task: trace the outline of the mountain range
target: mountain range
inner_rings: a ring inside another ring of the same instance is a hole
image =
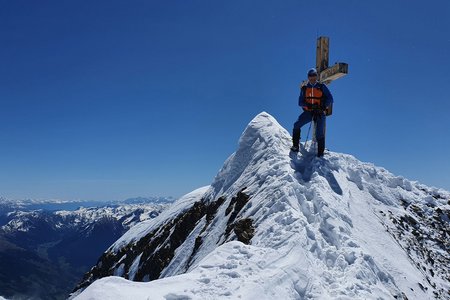
[[[4,199],[0,200],[0,295],[14,299],[65,299],[84,273],[94,264],[101,253],[130,228],[139,222],[156,217],[172,202],[172,198],[154,197],[150,198],[136,198],[118,202],[31,200],[16,201]],[[74,210],[60,210],[62,208]]]

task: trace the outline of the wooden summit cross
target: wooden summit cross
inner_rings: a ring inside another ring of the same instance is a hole
[[[336,62],[333,66],[329,67],[329,38],[322,36],[317,39],[316,58],[316,69],[319,75],[319,81],[328,85],[330,83],[335,80],[340,78],[348,74],[348,64],[344,63]],[[316,142],[316,123],[314,120],[313,125],[314,123],[312,138],[313,141]],[[326,115],[331,115],[332,111],[332,106],[327,109]],[[308,80],[304,80],[300,85],[300,88],[307,84]],[[326,131],[326,123],[324,129]]]
[[[348,74],[348,64],[340,62],[334,64],[333,66],[329,67],[329,38],[322,36],[317,39],[316,58],[316,68],[319,75],[319,81],[324,83],[328,85],[330,83],[335,80],[340,78]],[[305,85],[308,81],[306,80],[302,82],[301,86]]]

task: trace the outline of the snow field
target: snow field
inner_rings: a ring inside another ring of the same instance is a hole
[[[219,208],[214,219],[205,230],[205,218],[201,219],[185,241],[176,251],[175,255],[162,274],[162,278],[146,283],[138,283],[115,277],[108,277],[96,281],[75,299],[296,299],[403,299],[433,299],[432,287],[402,247],[387,230],[378,211],[402,211],[401,202],[424,204],[445,205],[450,197],[448,192],[424,186],[393,175],[384,169],[361,162],[349,155],[327,152],[323,160],[304,149],[297,155],[288,154],[292,137],[268,113],[260,113],[246,128],[239,141],[238,150],[228,158],[211,185],[188,194],[155,219],[136,225],[109,249],[115,251],[138,239],[158,226],[164,221],[177,215],[202,199],[213,201],[221,197],[228,199]],[[225,211],[233,197],[241,191],[250,196],[250,200],[239,213],[238,218],[251,218],[256,232],[249,245],[245,245],[223,235],[227,224]],[[188,265],[188,258],[192,252],[194,240],[200,233],[203,243]]]

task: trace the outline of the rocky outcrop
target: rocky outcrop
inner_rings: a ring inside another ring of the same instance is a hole
[[[430,196],[428,201],[422,204],[418,203],[412,204],[402,200],[402,204],[405,209],[402,214],[395,214],[391,211],[379,211],[380,217],[384,219],[384,223],[388,232],[394,237],[405,251],[410,259],[425,275],[426,280],[433,288],[433,293],[436,298],[443,298],[449,293],[432,281],[434,277],[440,277],[445,281],[450,282],[450,275],[448,272],[448,265],[450,261],[450,255],[448,249],[450,249],[450,210],[444,207],[437,207],[433,200],[433,196]],[[427,290],[428,288],[419,283],[420,289]]]
[[[234,224],[234,233],[236,234],[238,241],[239,241],[245,244],[250,244],[250,242],[254,234],[255,229],[253,225],[253,222],[251,218],[245,218],[238,221]]]
[[[188,257],[183,266],[183,273],[191,266],[193,260],[203,243],[203,235],[213,222],[217,215],[219,208],[225,209],[225,214],[217,217],[220,219],[227,218],[227,225],[221,234],[222,238],[218,246],[225,241],[236,239],[249,245],[255,229],[250,218],[239,219],[239,215],[250,198],[241,190],[236,196],[228,200],[223,196],[211,202],[204,198],[196,202],[190,207],[172,219],[166,220],[163,224],[136,241],[129,244],[115,252],[111,248],[100,257],[98,262],[85,276],[75,290],[83,289],[97,279],[108,276],[115,275],[136,281],[149,281],[160,278],[163,272],[174,259],[176,253],[182,244],[194,241],[190,253],[182,253],[183,257]],[[235,235],[231,235],[232,231]]]

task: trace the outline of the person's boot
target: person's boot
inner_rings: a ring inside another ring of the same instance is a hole
[[[300,129],[295,129],[294,127],[293,132],[292,138],[293,144],[292,148],[291,146],[291,151],[295,152],[299,152],[300,134]]]
[[[319,157],[323,157],[325,148],[325,138],[324,138],[317,140],[318,146],[318,152],[317,156]]]

